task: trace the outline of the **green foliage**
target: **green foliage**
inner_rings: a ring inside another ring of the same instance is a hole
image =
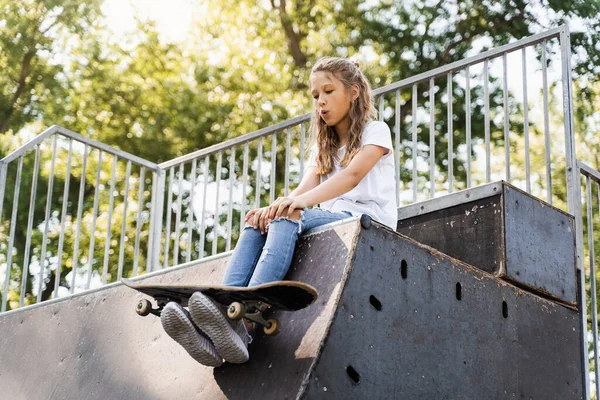
[[[586,148],[578,153],[598,169],[597,101],[600,91],[592,84],[599,71],[597,2],[522,1],[408,2],[346,0],[342,2],[285,0],[222,2],[203,2],[204,13],[184,43],[165,43],[153,22],[141,21],[124,41],[112,37],[101,14],[101,0],[30,0],[22,1],[0,0],[0,157],[13,150],[27,140],[25,132],[57,124],[114,147],[158,163],[282,121],[311,110],[307,84],[311,65],[323,55],[352,56],[360,60],[373,86],[379,87],[466,57],[492,46],[504,44],[572,19],[584,30],[572,34],[574,68],[581,83],[576,90],[576,123]],[[85,281],[91,236],[95,235],[93,272],[104,275],[104,252],[107,235],[111,157],[100,166],[102,180],[96,184],[97,155],[94,151],[87,166],[81,219],[77,219],[77,199],[82,177],[81,154],[70,171],[65,242],[60,286],[71,288],[65,277],[75,264],[83,267],[81,278]],[[123,215],[128,215],[125,230],[124,275],[132,274],[138,206],[139,166],[131,170],[131,189],[125,197],[125,161],[118,161],[106,280],[115,280],[119,266],[119,245]],[[52,190],[51,212],[54,218],[45,259],[57,258],[63,192],[66,179],[67,143],[61,140],[56,158],[57,171]],[[435,164],[440,176],[448,169],[448,128],[445,113],[446,77],[435,80],[435,134],[439,144],[435,151]],[[51,157],[47,152],[42,159],[33,220],[32,250],[41,248]],[[17,212],[9,308],[18,300],[29,214]],[[0,224],[0,264],[6,261],[16,168],[14,163],[9,168]],[[453,79],[453,142],[465,141],[466,117],[464,75]],[[503,146],[503,97],[500,85],[492,78],[490,85],[491,134],[492,146]],[[401,91],[401,160],[411,159],[412,90]],[[508,104],[513,153],[522,154],[523,109],[511,96]],[[25,156],[18,210],[28,210],[31,191],[33,155]],[[278,134],[275,196],[284,194],[285,134]],[[482,143],[485,123],[482,103],[471,104],[473,143]],[[153,185],[151,171],[146,172],[142,209],[143,234],[147,235],[149,211],[147,204]],[[457,190],[464,187],[467,167],[455,146],[454,169]],[[429,85],[417,85],[417,112],[430,109]],[[50,297],[57,275],[50,260],[44,299]],[[93,197],[97,188],[100,194],[96,230],[92,233]],[[418,140],[425,145],[429,140],[429,126],[418,120]],[[270,196],[269,177],[262,176],[261,204],[267,204]],[[141,239],[139,269],[145,268],[148,240],[146,235]],[[213,225],[205,229],[204,254],[211,253]],[[26,303],[33,300],[33,276],[26,276]],[[236,149],[236,179],[240,181],[243,151]],[[82,222],[79,254],[73,255],[78,222]],[[472,86],[471,97],[482,99],[482,85]],[[239,230],[239,210],[233,210],[233,233]],[[532,143],[542,147],[541,132],[533,130]],[[256,166],[251,165],[249,186],[256,186]],[[400,169],[403,183],[412,180],[409,168]],[[187,247],[187,239],[171,237],[170,250],[178,239],[181,248]],[[270,163],[271,147],[266,139],[263,158]],[[250,160],[255,160],[258,150],[254,142],[249,148]],[[396,108],[394,96],[387,96],[384,107]],[[426,160],[430,149],[423,145],[416,151]],[[299,147],[299,131],[293,130],[292,147]],[[534,152],[533,162],[543,166],[543,154]],[[540,23],[536,13],[550,9],[546,20]],[[254,202],[255,193],[247,193],[247,210]],[[199,255],[197,232],[191,258]],[[225,156],[222,180],[229,179]],[[210,173],[211,183],[216,179],[213,158]],[[189,190],[181,194],[184,206],[189,199]],[[222,252],[226,245],[221,237],[216,248]],[[298,171],[292,173],[291,182],[299,181]],[[564,179],[564,172],[558,171],[555,179]],[[436,183],[442,188],[446,183],[442,177]],[[191,179],[192,171],[186,170],[185,180]],[[523,157],[516,155],[514,161],[524,163]],[[168,229],[175,230],[174,216]],[[395,121],[386,120],[394,130]],[[565,193],[557,193],[560,202]]]

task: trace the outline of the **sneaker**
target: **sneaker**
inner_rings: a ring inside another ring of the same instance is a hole
[[[180,304],[173,302],[169,302],[164,308],[161,313],[161,319],[162,325],[167,334],[184,348],[192,358],[204,365],[212,367],[218,367],[223,364],[223,360],[210,340],[201,332],[197,328],[191,320],[189,312],[183,308]]]
[[[228,321],[236,333],[239,335],[243,342],[246,347],[248,347],[248,345],[252,343],[252,337],[249,333],[242,319],[236,321],[228,319]]]
[[[249,360],[249,356],[246,342],[242,338],[230,324],[224,315],[220,305],[216,304],[206,296],[199,292],[195,292],[190,298],[188,303],[190,312],[192,319],[201,330],[210,338],[219,354],[227,361],[231,363],[243,363]]]

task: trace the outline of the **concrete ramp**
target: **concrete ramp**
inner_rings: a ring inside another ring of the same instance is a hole
[[[577,399],[582,397],[579,314],[574,310],[539,297],[378,225],[354,219],[300,239],[288,278],[309,283],[319,290],[319,300],[307,309],[293,313],[279,312],[283,331],[275,338],[258,334],[250,348],[251,360],[243,365],[228,365],[214,369],[200,366],[163,332],[158,317],[138,317],[133,310],[142,295],[117,283],[96,292],[0,316],[0,385],[3,399],[294,399],[298,398],[367,399],[494,399],[498,398]],[[221,257],[193,266],[171,270],[143,279],[149,283],[219,283],[228,258]]]

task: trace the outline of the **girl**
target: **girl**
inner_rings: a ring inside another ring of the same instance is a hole
[[[374,120],[377,114],[373,105],[370,85],[356,63],[340,58],[326,57],[319,60],[312,69],[310,77],[310,88],[314,101],[314,110],[311,123],[311,132],[316,145],[312,150],[305,174],[299,186],[286,197],[279,198],[269,206],[249,211],[245,218],[246,224],[231,258],[222,285],[235,286],[252,286],[283,279],[290,266],[296,242],[300,234],[315,227],[363,213],[395,230],[397,218],[392,140],[388,125]],[[176,303],[169,303],[163,310],[161,318],[165,331],[186,349],[191,356],[204,365],[219,366],[224,360],[233,363],[243,363],[249,359],[247,346],[251,338],[244,323],[240,321],[229,323],[218,305],[199,292],[190,297],[189,312]],[[321,208],[308,208],[319,204]]]

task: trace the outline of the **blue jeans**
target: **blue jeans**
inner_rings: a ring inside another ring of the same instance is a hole
[[[228,265],[223,281],[223,285],[240,287],[253,286],[274,281],[282,280],[288,271],[291,264],[296,243],[301,233],[319,226],[351,217],[351,213],[345,211],[340,213],[319,209],[304,209],[300,221],[296,221],[285,218],[280,218],[271,222],[267,233],[263,236],[259,229],[254,229],[252,225],[246,225],[242,232]]]

